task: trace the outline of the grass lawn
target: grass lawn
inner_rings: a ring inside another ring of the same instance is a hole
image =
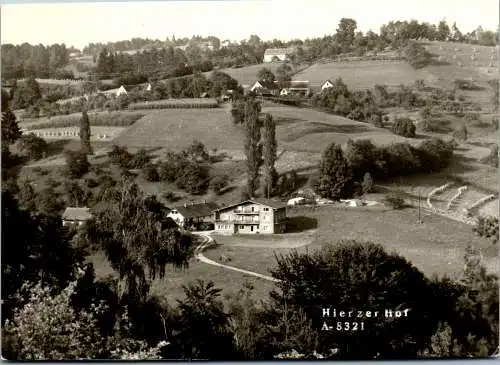
[[[306,216],[318,220],[318,229],[312,236],[313,242],[309,245],[296,249],[300,252],[317,249],[326,243],[335,243],[343,239],[353,239],[378,243],[382,244],[388,252],[395,252],[405,257],[429,277],[435,273],[453,275],[459,274],[463,267],[463,256],[466,245],[470,242],[481,248],[486,266],[492,271],[498,272],[498,249],[488,241],[475,237],[470,226],[438,216],[424,215],[424,224],[416,225],[417,211],[409,208],[401,211],[383,209],[318,207],[314,212],[309,208],[295,208],[289,212],[288,216]],[[215,240],[224,244],[206,252],[206,256],[217,261],[224,255],[232,260],[226,264],[266,274],[275,264],[274,254],[286,253],[291,249],[267,247],[250,248],[231,244],[240,242],[241,238],[233,236]],[[255,237],[256,242],[262,237]],[[245,236],[244,241],[250,241]]]
[[[138,121],[116,139],[115,143],[129,147],[141,148],[161,147],[179,150],[188,147],[195,138],[205,144],[206,148],[231,149],[241,150],[243,146],[243,130],[233,124],[226,109],[174,109],[151,111],[146,111],[146,116]]]
[[[175,270],[168,267],[165,279],[157,279],[152,282],[151,294],[167,299],[170,304],[174,305],[177,299],[184,299],[184,292],[182,286],[199,279],[206,281],[204,282],[213,281],[216,287],[222,289],[222,296],[236,292],[244,286],[245,282],[249,282],[253,284],[254,288],[254,294],[256,298],[266,298],[270,290],[274,289],[274,283],[258,278],[241,273],[205,264],[197,261],[193,259],[190,263],[188,269],[183,269]],[[110,275],[116,275],[113,271],[103,254],[94,254],[87,259],[93,263],[97,277],[100,278]]]
[[[293,151],[315,153],[322,153],[327,146],[333,142],[340,144],[346,143],[349,138],[354,140],[361,139],[371,139],[374,144],[381,145],[407,141],[412,144],[418,144],[422,142],[422,139],[417,139],[405,138],[394,134],[387,129],[381,128],[377,128],[370,124],[359,122],[346,118],[311,109],[304,109],[292,107],[275,106],[263,108],[262,112],[272,114],[277,123],[277,137],[280,148],[289,151]]]
[[[308,80],[312,88],[319,88],[326,79],[334,80],[340,77],[346,83],[349,89],[358,89],[373,88],[376,84],[387,85],[413,84],[416,79],[423,79],[428,84],[434,83],[435,79],[432,74],[428,73],[425,69],[415,70],[407,63],[403,61],[356,61],[352,62],[333,62],[321,64],[316,64],[296,74],[293,78],[295,80]]]

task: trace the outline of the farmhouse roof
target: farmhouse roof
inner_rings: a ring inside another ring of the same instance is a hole
[[[258,88],[264,88],[269,90],[278,89],[279,87],[277,83],[267,81],[259,80],[257,81],[256,81],[252,87],[253,89]]]
[[[202,217],[210,215],[212,212],[218,208],[218,205],[212,202],[207,202],[203,203],[187,203],[183,205],[173,208],[178,211],[184,218],[191,218]]]
[[[285,203],[273,200],[263,199],[257,198],[253,198],[248,200],[243,201],[223,207],[214,210],[221,210],[229,208],[247,203],[255,203],[276,209],[280,209],[286,207]]]
[[[333,82],[329,79],[328,79],[322,83],[322,86],[328,83],[332,84],[333,86]]]
[[[268,48],[270,49],[266,49],[264,55],[270,55],[268,56],[279,55],[285,55],[290,54],[294,52],[294,49],[292,48]]]
[[[89,208],[85,207],[67,207],[64,212],[62,216],[62,220],[81,221],[87,220],[93,217],[92,216],[92,215]]]

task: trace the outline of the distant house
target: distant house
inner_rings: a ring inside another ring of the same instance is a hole
[[[323,91],[334,86],[333,84],[330,80],[326,80],[321,86],[321,91]]]
[[[82,225],[86,221],[92,218],[92,215],[89,208],[83,207],[67,207],[62,216],[63,226],[74,225]]]
[[[225,40],[221,42],[220,45],[221,48],[229,47],[231,45],[231,41],[227,40]]]
[[[224,234],[255,234],[260,233],[265,234],[284,233],[286,230],[286,205],[280,202],[270,200],[258,199],[251,199],[215,210],[213,214],[213,220],[215,227],[215,231]]]
[[[268,95],[278,95],[279,91],[279,88],[277,83],[261,81],[257,81],[250,87],[250,91],[256,93],[256,94],[265,96]]]
[[[290,94],[289,89],[287,88],[283,88],[282,90],[281,88],[280,95],[281,96],[286,96]]]
[[[152,89],[152,87],[150,83],[148,83],[146,87],[146,91],[151,91]]]
[[[116,91],[116,95],[117,97],[121,95],[127,95],[127,92],[123,85]]]
[[[294,49],[292,48],[275,48],[273,49],[266,49],[264,55],[263,61],[264,63],[275,62],[281,62],[287,60],[294,53]]]
[[[119,87],[121,88],[107,90],[103,91],[98,91],[98,93],[103,95],[107,97],[114,96],[119,97],[117,96],[123,95],[127,95],[127,92],[123,85]]]
[[[179,226],[183,226],[186,224],[194,224],[194,225],[205,222],[206,223],[212,222],[213,218],[212,212],[219,207],[215,203],[207,202],[201,203],[186,203],[182,205],[172,208],[172,209],[167,216],[174,220]]]

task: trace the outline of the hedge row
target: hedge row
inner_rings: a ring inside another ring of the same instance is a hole
[[[122,127],[126,127],[131,125],[144,116],[145,115],[139,113],[129,114],[116,113],[112,114],[89,114],[89,121],[91,126],[103,126]],[[55,128],[59,128],[79,126],[80,124],[81,116],[68,116],[68,118],[37,124],[26,127],[27,130],[35,130]]]
[[[173,99],[153,101],[133,103],[129,105],[129,110],[152,109],[168,109],[175,108],[186,109],[209,108],[217,108],[218,104],[217,100],[213,99],[189,98],[191,99]]]

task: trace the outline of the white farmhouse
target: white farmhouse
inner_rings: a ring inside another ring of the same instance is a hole
[[[321,91],[323,91],[334,86],[333,84],[330,80],[326,80],[321,86]]]
[[[294,49],[292,48],[276,48],[272,49],[266,49],[264,56],[263,62],[266,63],[275,62],[279,62],[284,61],[288,58],[294,53]]]

